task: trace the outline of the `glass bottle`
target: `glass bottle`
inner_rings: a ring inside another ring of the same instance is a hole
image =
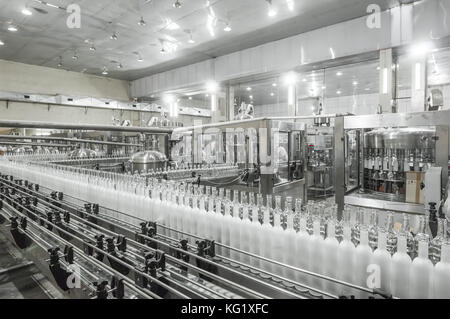
[[[409,215],[405,213],[404,215],[403,213],[403,220],[401,232],[404,234],[407,240],[407,252],[411,259],[414,259],[416,255],[414,241],[414,237],[411,232],[410,221]]]
[[[397,233],[395,232],[394,225],[394,217],[392,211],[387,214],[385,227],[386,233],[387,243],[386,247],[389,253],[392,255],[396,252],[397,246]]]
[[[440,261],[441,255],[441,248],[443,243],[445,239],[445,232],[444,227],[445,219],[439,217],[437,221],[438,223],[437,236],[431,240],[429,248],[429,259],[433,262],[431,263],[436,264]]]

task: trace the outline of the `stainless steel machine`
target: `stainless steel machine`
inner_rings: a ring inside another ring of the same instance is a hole
[[[236,189],[259,192],[263,194],[281,194],[306,199],[306,124],[285,119],[259,118],[191,127],[179,128],[175,129],[172,138],[174,144],[171,158],[174,162],[192,166],[203,164],[220,164],[237,165],[243,174],[231,187]]]
[[[449,136],[450,111],[435,111],[404,114],[389,114],[337,117],[335,121],[336,130],[335,139],[336,150],[335,154],[336,176],[335,174],[336,201],[340,209],[346,204],[422,214],[429,209],[430,202],[434,202],[438,209],[442,201],[436,201],[436,194],[438,199],[445,199],[446,195],[445,189],[448,179]],[[431,178],[431,176],[440,176],[440,178]]]

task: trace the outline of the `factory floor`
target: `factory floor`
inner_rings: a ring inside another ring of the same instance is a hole
[[[21,252],[0,232],[0,299],[48,299],[63,298],[63,296],[43,274],[39,270],[32,262],[24,258]]]

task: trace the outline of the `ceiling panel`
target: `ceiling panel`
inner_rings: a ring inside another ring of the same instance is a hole
[[[294,0],[296,8],[292,12],[288,10],[285,0],[273,0],[273,4],[279,12],[273,19],[267,16],[268,6],[266,0],[209,0],[216,19],[215,36],[211,35],[206,27],[208,11],[205,0],[181,0],[182,7],[177,9],[172,6],[173,0],[83,0],[77,1],[81,8],[81,29],[69,29],[66,25],[67,13],[63,10],[50,7],[33,0],[0,0],[0,39],[6,44],[0,48],[0,59],[53,67],[57,67],[61,55],[65,69],[100,74],[104,66],[108,68],[110,77],[132,80],[154,73],[203,60],[290,36],[364,15],[368,4],[377,3],[386,8],[392,4],[390,0],[324,0],[306,1]],[[64,7],[73,2],[71,0],[51,0],[47,2]],[[33,12],[33,16],[25,16],[20,12],[25,6],[29,6]],[[8,32],[7,28],[10,23],[19,26],[19,31],[14,33]],[[160,54],[163,45],[168,52],[169,47],[175,48],[172,53]],[[228,21],[233,30],[227,33],[223,29]],[[111,60],[122,63],[123,69],[117,69],[118,63],[110,63]],[[113,41],[110,37],[115,31],[119,39]],[[142,16],[147,26],[137,24]],[[76,61],[71,59],[76,51],[79,57]],[[191,34],[196,43],[188,43]],[[88,50],[92,44],[96,48],[95,52]],[[180,27],[171,31],[174,24]],[[143,58],[142,62],[137,61],[139,56]]]

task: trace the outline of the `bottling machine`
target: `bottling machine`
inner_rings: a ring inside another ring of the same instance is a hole
[[[449,132],[450,115],[448,111],[402,114],[388,114],[357,116],[338,117],[335,122],[336,128],[335,142],[336,148],[335,160],[336,170],[336,201],[342,210],[344,203],[412,213],[423,213],[430,208],[431,202],[439,209],[441,202],[446,196],[445,188],[448,180]]]

